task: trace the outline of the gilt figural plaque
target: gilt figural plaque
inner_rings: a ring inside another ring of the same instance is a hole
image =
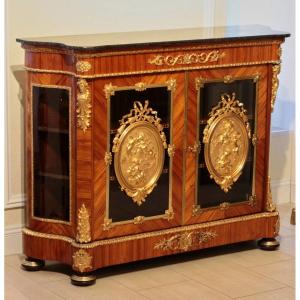
[[[120,126],[113,141],[114,165],[116,176],[121,188],[136,204],[141,205],[152,191],[156,185],[156,183],[160,176],[163,169],[165,148],[167,148],[166,139],[160,119],[157,115],[156,111],[149,107],[149,102],[146,100],[144,106],[140,101],[135,101],[129,114],[125,115],[120,122]]]
[[[204,134],[203,141],[205,145],[204,150],[205,163],[212,179],[218,184],[223,191],[227,193],[240,176],[248,155],[249,141],[251,135],[247,115],[242,103],[235,98],[235,93],[232,93],[232,95],[226,94],[221,95],[221,100],[217,106],[213,108],[209,115],[209,119],[203,133]]]

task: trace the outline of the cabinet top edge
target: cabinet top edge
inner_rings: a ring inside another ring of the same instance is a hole
[[[239,41],[251,39],[281,38],[283,39],[290,36],[290,33],[273,30],[267,26],[257,25],[249,25],[247,26],[213,27],[201,28],[188,28],[180,29],[158,30],[145,31],[127,32],[118,32],[82,35],[74,35],[28,38],[17,38],[16,41],[26,45],[49,47],[55,47],[72,50],[110,50],[131,47],[158,46],[163,46],[178,45],[191,42],[202,44],[206,43]]]

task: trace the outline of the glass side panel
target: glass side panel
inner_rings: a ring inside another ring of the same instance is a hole
[[[114,222],[124,221],[133,219],[137,216],[142,216],[149,217],[164,214],[169,207],[169,158],[165,150],[165,158],[163,171],[158,180],[156,186],[150,194],[146,197],[145,201],[140,206],[133,202],[132,198],[128,196],[122,189],[116,177],[113,161],[110,167],[109,198],[109,217]],[[116,91],[112,97],[111,95],[110,124],[111,131],[110,140],[110,149],[112,149],[113,141],[117,130],[120,125],[119,122],[123,116],[128,114],[133,107],[134,101],[139,101],[144,105],[147,99],[149,102],[149,107],[158,112],[157,116],[160,118],[164,128],[164,132],[168,143],[170,143],[170,116],[171,92],[167,90],[167,87],[157,87],[153,88],[148,88],[144,91],[126,90]]]
[[[232,186],[226,194],[214,180],[215,179],[210,178],[210,174],[205,163],[204,154],[203,132],[209,118],[209,114],[213,108],[217,106],[221,99],[221,95],[225,93],[231,95],[235,93],[238,100],[244,104],[244,107],[247,111],[248,119],[252,135],[255,129],[255,125],[256,89],[256,83],[251,80],[246,79],[244,80],[237,80],[231,83],[215,82],[208,82],[200,89],[199,110],[199,141],[201,141],[201,151],[198,157],[198,162],[197,203],[201,208],[205,208],[217,206],[224,202],[234,203],[239,202],[248,201],[253,192],[252,188],[253,178],[254,152],[254,148],[250,140],[249,141],[248,157],[242,171],[242,173],[236,182]]]
[[[69,91],[65,89],[45,87],[33,86],[32,96],[33,96],[32,102],[33,108],[32,112],[33,120],[33,212],[35,217],[64,221],[69,221],[70,215],[70,195],[69,148]]]

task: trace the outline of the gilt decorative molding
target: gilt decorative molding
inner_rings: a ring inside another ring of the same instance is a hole
[[[104,159],[106,166],[111,165],[112,161],[112,156],[111,152],[106,152],[104,158]]]
[[[91,99],[89,87],[87,81],[84,79],[80,79],[77,81],[77,85],[79,90],[77,94],[77,107],[76,111],[77,115],[77,126],[83,130],[84,133],[90,125],[91,111]]]
[[[90,216],[84,204],[82,204],[82,205],[78,212],[77,222],[78,222],[77,226],[77,230],[76,241],[82,243],[86,243],[91,241],[91,237],[90,222]]]
[[[271,98],[271,110],[273,113],[274,109],[277,92],[279,85],[279,81],[278,76],[280,72],[281,66],[280,68],[280,64],[277,64],[272,66],[272,81]]]
[[[248,155],[249,141],[251,137],[250,127],[245,108],[244,110],[243,105],[235,96],[235,92],[231,95],[227,94],[221,94],[221,100],[217,106],[215,106],[209,114],[209,118],[206,126],[203,132],[204,154],[205,162],[210,175],[226,194],[240,176]]]
[[[109,245],[117,243],[122,243],[126,241],[131,241],[140,239],[156,237],[160,236],[164,234],[180,234],[187,231],[196,230],[205,230],[211,227],[216,226],[221,226],[226,224],[230,224],[240,222],[246,222],[250,220],[258,220],[266,218],[271,218],[278,217],[279,213],[277,211],[273,212],[264,212],[253,214],[240,216],[227,219],[223,219],[209,222],[178,227],[150,232],[144,232],[144,233],[120,237],[95,241],[91,243],[83,244],[78,243],[69,237],[58,235],[38,232],[31,230],[27,228],[23,228],[22,232],[26,235],[35,237],[39,238],[43,238],[53,240],[58,240],[66,242],[75,247],[82,249],[91,249],[98,246]]]
[[[176,56],[170,55],[165,56],[161,55],[157,55],[147,61],[149,62],[147,63],[158,66],[167,65],[167,66],[184,65],[197,64],[201,63],[201,64],[209,62],[216,62],[225,55],[225,51],[221,53],[219,50],[214,50],[209,52],[193,53],[181,54]]]
[[[113,86],[112,83],[108,83],[110,84],[105,84],[104,89],[105,96],[107,100],[111,99],[109,98],[114,95],[117,88],[117,86]]]
[[[134,219],[133,223],[136,224],[142,224],[144,222],[145,218],[144,216],[136,216]]]
[[[198,155],[200,153],[201,149],[201,145],[200,141],[197,142],[196,140],[192,146],[188,146],[188,150],[195,155]]]
[[[135,90],[138,91],[142,91],[146,90],[147,86],[144,82],[139,82],[135,84]]]
[[[163,131],[163,126],[160,119],[157,114],[149,105],[149,101],[146,100],[144,104],[136,100],[129,114],[123,116],[120,122],[120,126],[113,140],[112,152],[114,153],[114,166],[117,179],[122,189],[137,205],[141,205],[154,188],[159,177],[163,169],[164,161],[164,149],[167,149],[166,137]]]
[[[77,72],[82,72],[80,73],[88,72],[90,70],[92,66],[91,66],[90,62],[86,61],[78,61],[77,60],[76,67]]]
[[[171,209],[165,210],[164,218],[170,221],[171,220],[174,218],[174,213],[173,208],[169,208]]]
[[[248,199],[249,201],[249,205],[253,207],[257,204],[257,198],[255,194],[252,195],[248,197],[250,198]]]
[[[231,75],[225,75],[223,79],[223,82],[229,84],[227,83],[231,83],[235,80],[233,76]]]
[[[192,216],[194,216],[198,215],[201,210],[201,209],[200,205],[196,204],[195,203],[192,207]]]
[[[86,272],[87,270],[92,268],[92,256],[88,254],[88,252],[87,251],[83,249],[80,249],[74,253],[73,256],[73,268],[75,268],[79,270],[81,272]]]
[[[174,144],[170,145],[172,144],[169,144],[167,150],[169,157],[174,157],[176,149],[175,145]]]
[[[174,92],[176,88],[176,79],[168,79],[170,80],[166,81],[167,87],[168,90],[172,92]]]
[[[254,133],[252,136],[252,145],[255,146],[256,146],[258,140],[257,136],[258,135]]]
[[[276,211],[276,206],[273,202],[271,188],[271,180],[270,176],[268,176],[267,183],[267,194],[266,199],[267,197],[266,202],[266,211],[268,212],[272,212]]]
[[[229,209],[230,205],[232,205],[228,202],[222,202],[219,206],[221,210],[225,210]]]
[[[155,244],[154,249],[160,250],[167,251],[177,250],[186,251],[193,247],[197,246],[202,243],[205,243],[216,237],[218,235],[214,232],[206,231],[200,231],[198,232],[186,232],[179,234],[174,235],[169,238],[165,238],[159,242]]]
[[[102,226],[104,231],[105,231],[109,230],[112,226],[112,219],[105,218],[104,221],[104,222]]]
[[[276,222],[274,226],[274,235],[277,236],[278,236],[280,229],[280,216],[279,214]]]

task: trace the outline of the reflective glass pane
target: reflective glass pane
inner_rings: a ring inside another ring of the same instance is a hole
[[[43,87],[33,86],[32,96],[33,94],[33,152],[33,188],[34,216],[42,218],[58,220],[69,221],[70,199],[69,194],[70,192],[69,175],[69,91],[65,89]]]

